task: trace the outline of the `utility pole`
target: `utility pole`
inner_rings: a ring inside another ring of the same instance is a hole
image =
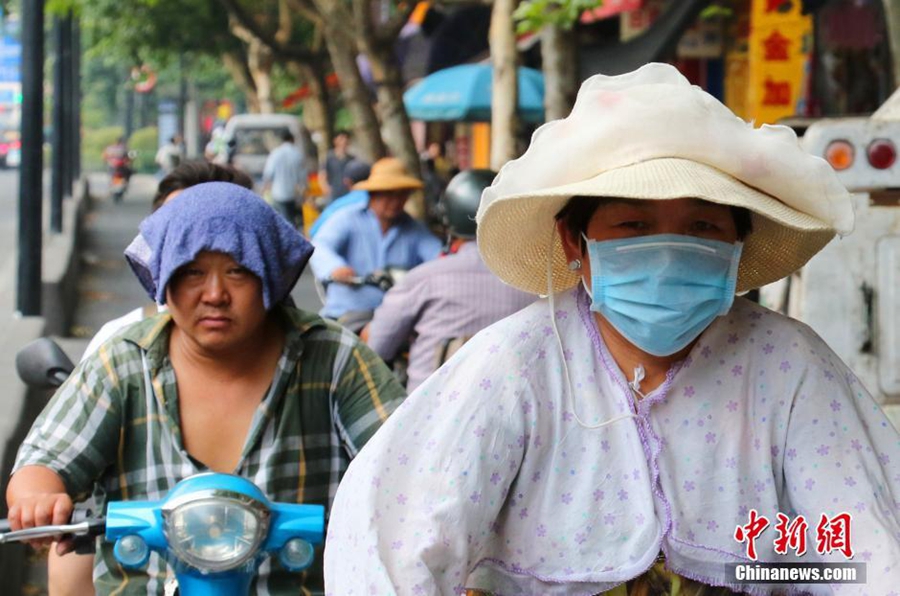
[[[74,180],[74,164],[72,158],[74,147],[72,132],[72,122],[74,115],[71,90],[73,81],[72,64],[72,26],[73,18],[71,10],[61,21],[62,36],[60,42],[59,57],[61,62],[62,72],[61,102],[62,112],[62,149],[64,192],[64,196],[72,196]]]
[[[71,51],[71,67],[72,75],[70,89],[72,98],[70,103],[73,107],[73,116],[71,121],[72,129],[71,139],[72,143],[72,172],[75,180],[79,180],[81,173],[81,79],[80,71],[81,63],[81,36],[79,20],[74,17],[70,11],[72,22]]]
[[[66,90],[64,73],[66,65],[63,57],[65,50],[64,20],[59,17],[53,17],[53,42],[56,55],[53,67],[53,87],[52,134],[50,214],[50,229],[52,233],[62,233],[62,205],[66,187],[68,183],[65,161],[67,159],[65,143],[66,131],[66,122],[64,106],[66,99]]]
[[[44,30],[44,0],[29,0],[22,3],[22,52],[21,71],[23,98],[21,132],[22,158],[20,167],[18,241],[17,295],[16,310],[24,316],[35,316],[41,314],[42,226],[42,165]]]

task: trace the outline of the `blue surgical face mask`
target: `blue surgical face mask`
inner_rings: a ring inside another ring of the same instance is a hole
[[[596,241],[586,238],[591,268],[591,289],[586,288],[592,300],[591,310],[601,313],[608,322],[632,344],[647,353],[658,356],[674,354],[692,342],[718,316],[727,313],[733,302],[742,245],[673,234],[664,234],[616,240]]]

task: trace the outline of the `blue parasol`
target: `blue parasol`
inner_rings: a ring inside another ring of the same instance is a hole
[[[410,119],[426,121],[454,121],[487,122],[491,119],[492,69],[491,64],[466,64],[437,71],[426,77],[405,92],[404,101]],[[544,119],[544,80],[542,72],[521,66],[518,70],[518,87],[519,91],[518,110],[519,116],[525,121],[541,123]]]

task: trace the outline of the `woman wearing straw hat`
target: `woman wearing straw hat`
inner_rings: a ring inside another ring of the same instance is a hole
[[[583,84],[571,116],[538,129],[526,154],[505,166],[483,196],[478,219],[478,244],[488,266],[507,283],[547,298],[481,332],[407,400],[351,465],[335,498],[326,548],[326,587],[332,594],[453,594],[464,588],[497,594],[558,595],[697,593],[804,591],[831,594],[832,585],[763,585],[737,565],[759,562],[866,562],[868,583],[840,585],[841,593],[887,594],[900,584],[900,473],[900,439],[872,398],[828,346],[807,327],[734,295],[781,278],[800,267],[837,234],[851,231],[853,219],[847,194],[825,162],[802,152],[792,131],[783,127],[753,128],[667,65],[652,64],[620,77],[595,76]]]

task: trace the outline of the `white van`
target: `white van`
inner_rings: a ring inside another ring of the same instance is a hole
[[[282,142],[281,134],[287,129],[294,136],[295,142],[307,158],[312,157],[304,142],[306,135],[300,120],[297,116],[286,114],[241,114],[234,116],[227,121],[223,135],[228,154],[223,161],[227,161],[237,168],[245,172],[257,181],[261,180],[266,160],[270,152]]]
[[[896,427],[900,429],[900,162],[897,157],[900,146],[900,93],[899,89],[871,117],[849,117],[821,119],[810,125],[801,140],[806,150],[829,161],[846,187],[851,191],[856,220],[855,231],[845,238],[834,240],[805,266],[799,274],[790,278],[789,291],[781,287],[788,314],[810,325],[850,367],[873,396],[881,403]],[[763,303],[768,302],[763,291]]]

